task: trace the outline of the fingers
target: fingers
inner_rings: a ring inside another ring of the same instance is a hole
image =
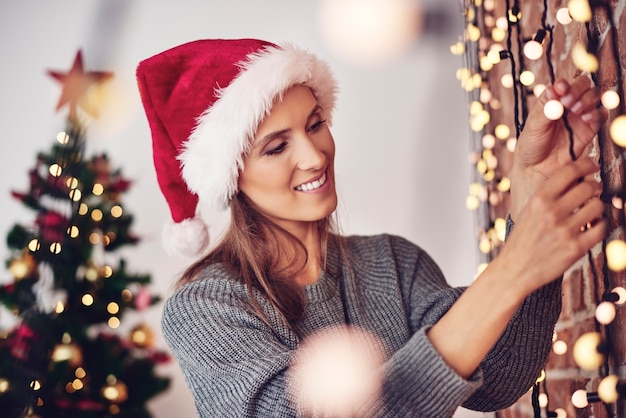
[[[544,191],[548,197],[555,199],[559,198],[565,194],[574,184],[580,183],[582,179],[599,171],[599,166],[592,160],[588,158],[583,158],[564,165],[558,172],[554,174],[550,180],[546,185]],[[594,192],[600,193],[602,191],[593,189]]]
[[[582,115],[590,112],[597,108],[600,102],[601,90],[597,87],[592,86],[591,81],[587,76],[578,76],[571,84],[563,79],[559,79],[552,85],[547,87],[544,93],[542,102],[544,103],[549,100],[558,100],[572,113],[576,115]]]

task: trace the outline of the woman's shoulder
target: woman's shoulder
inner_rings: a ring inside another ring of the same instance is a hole
[[[181,302],[191,302],[194,300],[213,300],[226,302],[238,299],[245,298],[247,294],[245,286],[235,273],[230,270],[220,263],[215,263],[207,266],[201,270],[196,278],[175,289],[172,294],[168,297],[167,304],[175,304]]]

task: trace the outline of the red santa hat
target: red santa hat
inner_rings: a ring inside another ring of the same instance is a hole
[[[209,240],[207,227],[197,212],[199,207],[227,208],[238,188],[238,175],[243,166],[243,158],[258,127],[270,110],[275,100],[281,100],[284,92],[298,83],[308,86],[328,115],[329,124],[335,104],[337,86],[328,65],[312,54],[291,44],[278,45],[255,39],[215,39],[190,42],[165,51],[141,62],[137,68],[138,87],[152,134],[153,157],[158,183],[170,209],[172,220],[163,228],[163,245],[168,254],[196,256],[207,248]]]

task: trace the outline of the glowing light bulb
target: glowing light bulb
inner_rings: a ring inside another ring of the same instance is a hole
[[[460,41],[450,46],[450,50],[453,55],[455,55],[459,56],[464,54],[465,52],[465,45],[461,42]]]
[[[558,340],[553,343],[553,349],[554,353],[558,355],[562,355],[566,353],[568,348],[567,343],[562,340]]]
[[[548,397],[545,393],[540,393],[538,399],[540,408],[546,408],[548,405]]]
[[[572,60],[577,68],[582,71],[592,73],[598,70],[599,63],[597,57],[593,54],[588,52],[584,44],[580,42],[578,42],[573,46],[571,54]]]
[[[612,122],[610,126],[610,134],[611,138],[615,144],[622,147],[626,147],[626,115],[620,115],[615,118]]]
[[[561,118],[564,112],[564,108],[561,102],[557,100],[550,100],[545,103],[543,111],[547,119],[553,120],[557,120]]]
[[[556,417],[554,418],[567,418],[567,413],[564,409],[560,408],[556,408],[554,411],[554,412],[556,415]]]
[[[84,294],[81,299],[82,303],[86,306],[90,306],[93,304],[94,300],[93,296],[89,294]]]
[[[66,144],[69,142],[69,136],[64,132],[59,132],[56,137],[58,143],[65,145]]]
[[[505,139],[509,137],[510,133],[510,129],[507,125],[503,124],[500,124],[495,127],[494,132],[495,136],[500,139]]]
[[[528,59],[532,60],[536,60],[540,58],[543,54],[543,48],[541,44],[535,40],[531,40],[524,45],[524,54]]]
[[[617,294],[620,298],[614,303],[618,305],[623,305],[626,301],[626,289],[623,287],[618,286],[612,289],[612,292]]]
[[[514,84],[514,80],[512,75],[508,73],[506,74],[504,74],[501,78],[501,83],[503,87],[508,88],[512,88]]]
[[[556,17],[557,21],[563,25],[567,25],[572,22],[572,18],[569,13],[569,11],[567,7],[562,7],[557,10]]]
[[[576,364],[581,368],[585,370],[596,370],[605,362],[605,355],[599,352],[598,349],[602,341],[601,333],[595,332],[587,332],[579,337],[575,343],[573,349],[573,357]]]
[[[607,265],[610,270],[617,272],[621,271],[626,269],[626,243],[622,240],[617,239],[611,241],[607,243],[606,248],[606,253]]]
[[[501,60],[500,55],[500,51],[493,49],[487,53],[487,57],[488,61],[492,64],[498,64]]]
[[[496,27],[492,29],[491,36],[494,42],[501,42],[505,40],[506,38],[506,33],[503,29]]]
[[[574,21],[581,22],[588,22],[591,18],[592,13],[590,5],[588,0],[569,0],[567,7],[569,14]]]
[[[611,110],[616,108],[619,106],[620,102],[620,98],[618,93],[612,90],[607,90],[602,94],[601,98],[601,102],[603,106],[607,109]]]
[[[532,85],[535,81],[535,76],[533,72],[529,70],[524,70],[520,75],[520,83],[525,86],[527,87]]]
[[[475,210],[480,206],[480,202],[478,198],[475,196],[468,196],[466,199],[466,208],[471,211]]]
[[[617,375],[612,374],[603,378],[599,384],[597,391],[600,399],[605,403],[610,404],[616,402],[619,398],[619,394],[617,388],[618,383],[619,379]]]
[[[62,173],[62,168],[59,164],[53,163],[55,164],[51,164],[49,168],[49,173],[54,177],[59,177]]]
[[[536,84],[533,88],[533,95],[537,97],[541,96],[541,94],[545,91],[546,87],[544,84],[538,83],[540,84]]]
[[[614,319],[616,315],[616,311],[615,306],[612,302],[605,301],[600,303],[596,308],[595,313],[595,317],[597,321],[601,324],[606,325],[611,323]]]
[[[585,408],[588,406],[587,392],[582,389],[580,389],[575,391],[572,395],[571,399],[572,403],[575,407],[580,409]]]

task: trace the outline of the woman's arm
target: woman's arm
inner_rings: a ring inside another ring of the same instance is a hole
[[[448,363],[462,376],[470,376],[497,341],[523,300],[534,291],[554,280],[604,237],[606,225],[603,219],[604,206],[598,198],[602,189],[595,180],[584,180],[598,172],[598,167],[588,159],[572,162],[571,151],[578,157],[597,133],[604,115],[597,107],[599,96],[597,89],[591,88],[587,77],[580,77],[570,85],[562,80],[549,88],[531,112],[518,143],[511,176],[511,216],[516,222],[516,227],[500,254],[431,330],[428,335],[434,345]],[[543,114],[543,103],[549,99],[561,99],[570,110],[568,121],[574,131],[573,143],[562,120],[550,121]]]

